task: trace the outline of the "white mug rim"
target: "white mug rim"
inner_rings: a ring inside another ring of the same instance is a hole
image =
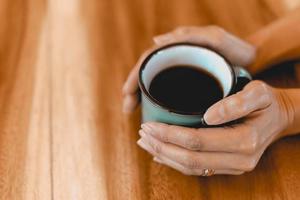
[[[217,52],[211,48],[204,45],[200,45],[192,43],[184,42],[180,43],[174,43],[163,46],[153,51],[145,58],[141,64],[139,71],[138,83],[142,93],[146,95],[144,96],[155,106],[159,107],[164,110],[180,115],[197,115],[201,116],[204,114],[201,112],[189,112],[177,110],[161,104],[161,102],[160,102],[153,97],[151,95],[146,88],[145,85],[142,80],[142,73],[150,59],[161,51],[167,49],[172,48],[178,46],[187,46],[198,47],[203,49],[204,48],[211,51],[215,53],[219,56],[223,58],[229,69],[231,74],[232,82],[231,80],[230,92],[226,95],[222,98],[224,98],[232,94],[234,86],[236,83],[236,75],[232,65],[228,60],[228,59],[218,52]]]

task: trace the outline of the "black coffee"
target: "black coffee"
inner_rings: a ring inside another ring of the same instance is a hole
[[[168,108],[184,112],[199,112],[204,113],[211,105],[223,98],[223,90],[220,83],[214,76],[207,72],[198,68],[190,66],[177,66],[173,66],[162,71],[154,77],[150,85],[149,91],[152,97]]]

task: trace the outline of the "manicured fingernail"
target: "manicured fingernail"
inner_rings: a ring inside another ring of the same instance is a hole
[[[169,34],[162,34],[164,35],[160,35],[153,38],[153,39],[156,44],[159,44],[169,42],[171,41],[171,35]]]
[[[141,125],[142,130],[144,130],[146,134],[148,134],[153,135],[154,131],[153,129],[155,128],[150,124],[146,123],[145,123]]]
[[[143,130],[139,130],[139,135],[144,138],[146,138],[146,134]]]
[[[162,162],[162,160],[157,157],[154,157],[153,160],[154,161],[161,164]]]

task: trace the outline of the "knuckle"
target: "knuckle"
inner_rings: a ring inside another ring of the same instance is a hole
[[[227,112],[232,112],[233,109],[237,109],[237,111],[242,113],[246,111],[247,109],[247,105],[245,104],[243,99],[241,98],[243,97],[241,97],[237,95],[238,96],[236,96],[227,102],[227,106],[229,111]]]
[[[215,25],[210,25],[206,27],[208,28],[207,29],[211,31],[212,33],[219,34],[224,34],[225,32],[225,30],[219,26]]]
[[[222,118],[226,118],[227,115],[228,117],[231,113],[231,110],[229,106],[228,107],[228,103],[224,103],[226,104],[221,105],[219,111],[219,113]]]
[[[262,81],[257,81],[256,83],[260,89],[264,90],[265,92],[268,88],[268,85]]]
[[[260,100],[260,103],[261,101],[263,105],[269,105],[272,101],[274,94],[273,96],[273,91],[270,86],[262,81],[254,80],[256,81],[252,81],[250,85],[249,83],[249,89],[247,93],[247,95],[258,100]]]
[[[168,129],[167,131],[161,132],[160,131],[157,135],[159,139],[165,142],[170,142],[170,132]]]
[[[183,164],[189,169],[197,169],[201,168],[201,165],[198,159],[197,159],[193,156],[185,156],[184,162]]]
[[[159,155],[160,154],[162,150],[162,146],[160,144],[154,143],[156,144],[152,144],[153,149],[156,154]]]
[[[244,102],[242,98],[238,96],[235,97],[230,99],[229,98],[227,102],[226,100],[224,103],[220,108],[220,115],[224,118],[226,118],[235,115],[240,115],[247,111],[247,106]]]
[[[256,152],[257,148],[257,146],[258,146],[256,141],[249,141],[246,147],[245,152],[249,154],[252,154]]]
[[[249,158],[243,163],[245,163],[243,167],[242,168],[243,171],[249,172],[253,170],[256,166],[257,162],[257,160],[253,158]]]
[[[161,134],[160,134],[159,138],[163,141],[168,143],[169,142],[170,142],[169,132],[165,132]]]
[[[185,141],[185,142],[184,146],[189,149],[192,150],[200,150],[201,147],[200,142],[198,137],[192,136],[193,137],[188,137]]]
[[[212,40],[214,46],[217,47],[222,46],[224,42],[226,34],[225,30],[222,28],[218,26],[212,25],[208,27],[209,32],[213,40],[213,42]]]
[[[166,130],[164,134],[162,134],[162,140],[166,142],[173,142],[178,138],[183,134],[181,130],[178,126],[170,125],[165,125],[167,126],[165,130]]]
[[[269,92],[269,86],[265,83],[262,81],[256,80],[251,82],[253,83],[251,84],[254,89],[258,92],[260,93],[264,93]]]
[[[261,94],[260,96],[265,103],[265,104],[269,104],[271,103],[274,96],[273,91],[271,87],[265,83],[262,82],[260,88],[261,88],[260,91],[261,89]]]
[[[246,140],[244,140],[244,142],[241,146],[241,152],[248,154],[253,154],[257,151],[259,144],[258,139],[258,135],[255,127],[251,127],[245,132],[246,136],[245,135]]]
[[[181,27],[177,27],[173,32],[176,34],[186,34],[190,33],[192,28],[188,26],[179,26]]]

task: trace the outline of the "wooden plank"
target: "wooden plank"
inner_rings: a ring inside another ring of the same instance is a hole
[[[47,81],[47,72],[48,68],[47,63],[46,33],[43,25],[44,21],[45,2],[40,0],[30,0],[26,1],[1,1],[0,6],[1,31],[0,34],[0,74],[1,78],[0,85],[0,166],[0,199],[51,199],[51,184],[50,155],[49,148],[50,144],[49,123],[49,85]]]
[[[91,68],[89,50],[87,42],[86,30],[79,11],[80,5],[83,1],[73,0],[53,0],[49,2],[49,11],[50,42],[49,47],[51,51],[50,55],[51,69],[51,125],[52,143],[53,199],[106,199],[106,182],[103,166],[102,151],[99,138],[100,133],[96,128],[94,117],[96,110],[95,106],[96,104],[95,100],[93,74]]]

